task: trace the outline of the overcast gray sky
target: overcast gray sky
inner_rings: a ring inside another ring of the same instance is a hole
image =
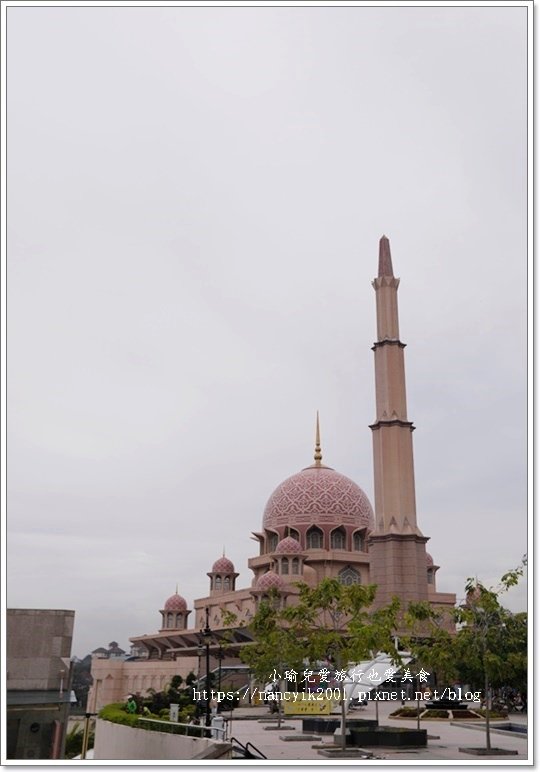
[[[372,344],[375,338],[375,277],[379,236],[389,236],[399,288],[401,336],[406,346],[409,417],[414,421],[418,519],[439,569],[437,589],[462,595],[465,578],[474,574],[489,584],[518,563],[526,548],[526,7],[507,7],[11,7],[7,9],[8,254],[8,606],[76,609],[74,653],[80,656],[114,639],[127,649],[129,636],[154,632],[161,625],[158,610],[177,584],[189,603],[208,592],[207,572],[224,547],[240,573],[237,587],[251,583],[246,559],[258,552],[249,532],[260,528],[265,502],[280,481],[312,462],[315,410],[320,409],[324,462],[355,480],[374,499],[370,423],[375,418]],[[525,608],[525,584],[507,599],[514,610]]]

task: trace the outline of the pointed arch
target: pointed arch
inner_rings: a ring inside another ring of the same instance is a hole
[[[353,551],[366,552],[366,545],[365,530],[354,531],[353,538]]]
[[[355,569],[348,565],[339,572],[338,577],[341,583],[347,586],[355,584],[360,584],[361,582],[359,573]]]
[[[311,526],[308,530],[306,534],[306,547],[308,550],[313,549],[323,549],[323,533],[321,529],[316,526]]]
[[[330,548],[333,550],[346,550],[346,532],[343,526],[340,526],[332,531],[330,535]]]

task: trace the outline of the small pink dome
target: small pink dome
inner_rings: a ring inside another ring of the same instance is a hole
[[[235,571],[234,565],[231,560],[230,560],[224,556],[222,556],[214,562],[212,568],[212,572],[223,573],[234,573]]]
[[[428,566],[433,566],[434,564],[433,558],[432,557],[430,553],[426,553],[426,562]]]
[[[187,610],[187,603],[185,599],[177,593],[168,598],[164,605],[164,610],[167,611],[175,611],[175,612]]]
[[[284,587],[284,582],[282,578],[277,574],[273,571],[268,571],[259,578],[256,585],[256,590],[268,590],[273,589],[282,590]]]
[[[300,543],[292,537],[288,536],[280,541],[274,551],[275,553],[288,554],[293,554],[300,553],[302,550]]]

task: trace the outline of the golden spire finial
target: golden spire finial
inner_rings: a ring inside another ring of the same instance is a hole
[[[317,466],[321,465],[322,456],[320,438],[319,412],[317,410],[316,427],[316,431],[315,450],[314,459]]]

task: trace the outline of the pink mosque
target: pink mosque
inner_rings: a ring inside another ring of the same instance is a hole
[[[99,709],[102,705],[122,699],[126,693],[161,688],[175,674],[185,675],[198,669],[197,648],[207,617],[213,632],[212,668],[217,667],[218,656],[225,657],[224,664],[238,663],[238,650],[252,639],[247,628],[259,602],[273,589],[279,593],[282,604],[294,604],[299,580],[313,586],[326,577],[337,577],[345,584],[377,584],[376,605],[383,605],[397,595],[405,606],[410,601],[426,600],[438,607],[454,607],[456,595],[436,592],[436,565],[425,547],[429,537],[423,535],[417,523],[412,438],[414,427],[407,414],[404,357],[405,344],[400,341],[397,296],[399,279],[394,277],[389,241],[384,235],[380,240],[378,275],[372,283],[376,294],[377,340],[373,346],[375,363],[376,419],[372,426],[374,470],[374,510],[364,491],[353,481],[323,463],[317,415],[314,462],[281,483],[270,496],[264,510],[261,529],[252,533],[259,545],[259,554],[247,560],[254,577],[250,587],[236,589],[237,572],[231,560],[224,555],[215,561],[209,573],[209,596],[195,600],[192,611],[178,591],[166,600],[161,611],[161,628],[153,635],[135,636],[131,640],[139,657],[126,661],[94,659],[92,669],[94,684],[88,702],[89,709]]]

